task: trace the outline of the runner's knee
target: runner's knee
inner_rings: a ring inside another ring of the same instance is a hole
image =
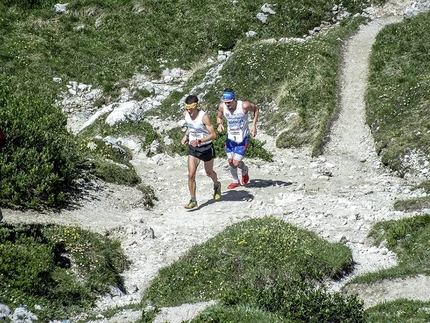
[[[188,175],[188,179],[192,181],[195,181],[196,175],[195,173],[191,174],[190,172]]]
[[[234,163],[232,165],[235,167],[239,167],[241,163],[241,161],[235,160],[231,161]]]

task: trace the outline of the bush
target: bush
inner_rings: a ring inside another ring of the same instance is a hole
[[[16,237],[15,241],[5,241],[0,246],[0,273],[2,289],[5,293],[9,293],[12,300],[18,298],[18,294],[22,293],[26,294],[42,296],[46,291],[47,277],[53,269],[54,265],[52,255],[52,251],[48,245],[40,245],[30,237],[24,235]],[[20,293],[17,292],[19,289]]]
[[[276,279],[277,278],[263,281],[258,277],[253,280],[242,280],[237,288],[233,289],[228,293],[223,296],[222,300],[225,305],[251,304],[265,311],[278,314],[292,322],[339,323],[359,323],[364,322],[365,317],[363,307],[363,303],[354,296],[345,297],[338,293],[331,294],[323,288],[316,288],[306,281],[293,279],[292,280]]]
[[[29,306],[40,305],[42,309],[34,311],[42,322],[46,322],[53,318],[64,318],[77,311],[81,311],[94,305],[96,299],[99,295],[109,291],[110,285],[123,289],[121,273],[128,268],[128,263],[122,251],[120,243],[94,233],[75,227],[49,225],[45,226],[36,224],[15,226],[1,224],[0,229],[0,302],[13,308],[24,304]]]
[[[25,97],[16,97],[12,89],[13,85],[9,84],[6,77],[0,81],[0,118],[7,142],[0,155],[0,166],[3,186],[0,195],[0,203],[5,206],[14,206],[35,207],[41,204],[52,206],[60,204],[66,200],[65,189],[71,185],[76,175],[75,166],[78,156],[75,142],[72,134],[68,132],[65,126],[67,121],[59,108],[53,107],[51,99],[41,93],[35,93],[31,96]]]

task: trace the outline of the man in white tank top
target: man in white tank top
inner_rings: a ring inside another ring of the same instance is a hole
[[[214,184],[214,199],[217,200],[221,197],[221,185],[218,181],[217,173],[213,169],[215,154],[214,146],[212,141],[216,138],[216,133],[208,115],[203,111],[200,110],[197,96],[193,95],[188,95],[185,100],[185,106],[186,110],[184,114],[187,129],[180,143],[184,145],[188,144],[188,186],[191,197],[190,202],[184,206],[187,209],[193,209],[198,207],[196,196],[196,172],[200,161],[203,161],[206,173],[212,180]]]
[[[237,168],[240,168],[242,173],[242,185],[246,185],[249,181],[249,175],[248,168],[243,161],[250,138],[250,133],[254,138],[258,132],[256,127],[258,119],[259,111],[257,106],[250,102],[236,100],[234,91],[228,87],[223,93],[222,102],[219,104],[217,116],[217,130],[220,132],[224,131],[223,118],[225,118],[227,122],[227,136],[225,148],[228,160],[229,168],[233,181],[228,187],[228,189],[234,189],[240,185],[239,181]],[[253,112],[252,126],[249,129],[249,112]]]

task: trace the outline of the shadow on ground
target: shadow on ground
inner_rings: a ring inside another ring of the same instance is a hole
[[[262,188],[272,186],[289,186],[293,184],[292,182],[286,182],[278,180],[260,179],[252,179],[246,186],[246,188]]]
[[[205,207],[220,201],[231,201],[235,202],[242,201],[246,201],[250,202],[254,199],[254,195],[247,191],[246,189],[251,188],[263,188],[273,186],[289,186],[293,184],[292,182],[287,182],[276,180],[269,180],[265,179],[263,180],[257,179],[253,179],[245,186],[239,186],[238,188],[230,190],[226,189],[222,194],[220,200],[216,201],[212,199],[205,202],[201,204],[196,208],[190,211],[200,210]]]

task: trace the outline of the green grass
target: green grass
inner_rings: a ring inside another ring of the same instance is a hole
[[[140,184],[142,180],[138,175],[134,167],[130,162],[132,154],[128,148],[105,143],[102,139],[90,137],[79,137],[78,139],[79,153],[87,158],[81,162],[78,167],[83,170],[84,176],[88,178],[89,173],[108,182],[124,185],[134,186]]]
[[[404,200],[396,200],[394,204],[394,208],[397,210],[409,212],[415,211],[419,211],[421,210],[430,208],[430,197],[428,196],[423,196],[421,197]],[[430,192],[430,181],[426,180],[425,180],[415,185],[415,189],[420,189],[424,191],[425,193],[429,194]]]
[[[145,293],[142,302],[158,307],[216,299],[220,300],[224,307],[209,310],[201,317],[230,315],[243,317],[240,322],[247,322],[247,315],[260,317],[262,311],[275,313],[285,318],[298,318],[311,314],[317,317],[325,310],[329,313],[342,306],[350,314],[357,310],[358,319],[361,305],[355,298],[345,299],[338,295],[332,295],[321,289],[314,289],[326,278],[341,278],[353,265],[351,252],[347,247],[339,243],[329,243],[311,232],[297,228],[281,220],[268,217],[243,222],[230,226],[221,233],[201,245],[196,245],[172,265],[162,268]],[[321,304],[326,304],[320,314]],[[338,312],[339,319],[345,313]],[[205,322],[200,317],[196,322]],[[246,307],[251,311],[243,311]]]
[[[279,315],[275,314],[247,305],[237,305],[229,307],[224,306],[220,305],[216,305],[207,309],[201,314],[197,317],[190,321],[193,323],[220,322],[236,322],[259,323],[263,322],[268,323],[286,323],[287,321]]]
[[[46,322],[52,319],[66,318],[91,309],[95,304],[97,297],[108,292],[111,285],[124,290],[121,273],[128,268],[129,264],[123,252],[119,241],[113,240],[77,227],[69,226],[45,225],[36,224],[18,225],[0,224],[0,303],[9,305],[13,311],[17,306],[26,306],[38,316],[39,320]],[[34,305],[39,305],[41,309],[36,309]]]
[[[371,237],[375,245],[380,245],[383,241],[388,249],[396,253],[398,262],[397,266],[387,269],[355,277],[346,284],[366,284],[376,282],[382,280],[388,280],[398,278],[407,278],[419,274],[430,275],[430,215],[424,214],[400,220],[393,220],[376,223],[369,232],[369,237]],[[427,323],[430,319],[430,303],[427,302],[399,299],[394,301],[381,303],[366,310],[366,322],[373,323],[401,323],[406,322]]]
[[[365,283],[372,282],[383,279],[390,279],[419,274],[430,274],[430,215],[424,214],[400,220],[392,220],[376,223],[372,228],[368,235],[373,239],[375,245],[380,245],[383,241],[388,249],[396,253],[398,261],[398,265],[394,267],[376,272],[377,273],[371,273],[356,277],[347,283]]]
[[[423,189],[426,193],[430,193],[430,180],[426,180],[428,181],[424,181],[418,184],[417,187],[419,189]]]
[[[406,322],[411,323],[428,323],[430,320],[430,302],[411,301],[411,300],[400,299],[395,301],[383,303],[368,309],[365,311],[368,315],[368,323],[402,323]]]
[[[25,5],[25,1],[8,1],[0,6],[0,18],[4,48],[1,58],[5,64],[4,71],[19,78],[23,73],[41,76],[46,80],[55,76],[61,76],[65,81],[74,80],[103,87],[107,90],[112,90],[115,83],[122,79],[127,79],[134,73],[145,69],[157,74],[160,70],[160,60],[167,67],[187,67],[207,56],[215,54],[218,49],[232,49],[240,40],[246,40],[245,31],[256,30],[259,39],[287,37],[300,37],[323,21],[328,21],[333,17],[331,13],[332,1],[324,0],[317,2],[283,2],[276,6],[277,15],[271,16],[270,23],[265,25],[258,21],[255,17],[265,2],[261,0],[252,0],[233,6],[230,1],[225,0],[209,3],[200,0],[160,1],[124,1],[110,0],[102,1],[82,0],[69,3],[66,14],[56,14],[54,8],[55,1],[33,1],[33,5]],[[348,0],[342,3],[351,13],[361,12],[360,1]]]
[[[320,280],[326,277],[340,277],[352,266],[352,258],[350,250],[341,244],[331,244],[319,238],[313,233],[296,228],[282,221],[269,218],[263,218],[244,222],[231,226],[214,238],[201,245],[194,247],[178,261],[168,267],[161,269],[159,275],[148,290],[145,298],[150,300],[159,306],[167,306],[196,301],[209,300],[215,297],[221,297],[225,291],[229,290],[242,279],[254,277],[259,275],[268,276],[276,274],[286,277],[295,278],[299,277],[309,280]]]
[[[394,204],[394,206],[395,210],[404,211],[408,212],[417,211],[430,208],[430,197],[424,196],[425,197],[421,197],[407,200],[397,200]]]
[[[112,126],[111,126],[105,122],[107,116],[98,119],[91,125],[82,130],[78,135],[78,138],[85,140],[90,140],[98,135],[103,137],[110,136],[116,137],[121,136],[133,136],[141,142],[141,146],[143,150],[146,150],[154,140],[162,141],[160,134],[155,130],[151,124],[143,120],[119,122]],[[129,154],[128,159],[131,159],[131,154]]]
[[[430,151],[430,117],[428,113],[430,105],[430,34],[422,31],[429,29],[428,21],[430,17],[429,12],[410,19],[406,19],[401,23],[386,26],[379,34],[373,47],[370,60],[369,87],[366,97],[367,114],[366,118],[375,139],[377,151],[381,158],[382,162],[403,176],[408,170],[402,162],[405,155],[419,153],[429,157]]]

